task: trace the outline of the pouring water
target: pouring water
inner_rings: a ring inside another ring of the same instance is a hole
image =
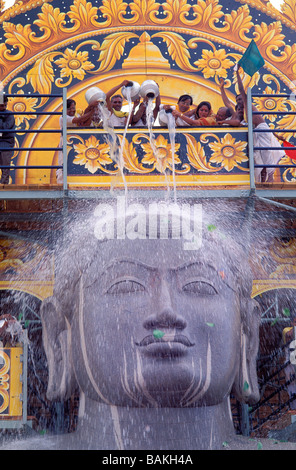
[[[127,186],[125,177],[124,172],[123,151],[120,151],[120,145],[118,137],[115,132],[113,128],[108,124],[108,120],[110,116],[108,110],[103,103],[99,103],[101,113],[103,122],[103,127],[106,132],[106,140],[109,146],[110,150],[110,157],[117,165],[120,173],[122,177],[125,189],[125,195],[127,195]],[[113,190],[114,182],[115,181],[111,182],[111,193]],[[123,141],[124,143],[124,138]]]

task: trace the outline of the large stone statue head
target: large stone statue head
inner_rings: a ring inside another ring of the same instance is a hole
[[[156,219],[159,203],[143,206],[134,204],[124,213],[116,213],[116,208],[100,205],[89,221],[78,222],[70,237],[57,253],[57,264],[54,296],[43,301],[42,310],[43,334],[49,369],[48,397],[53,398],[67,398],[78,387],[86,398],[108,405],[133,408],[164,407],[183,408],[218,405],[233,391],[240,401],[253,402],[259,399],[256,369],[259,320],[251,294],[252,276],[243,249],[229,237],[224,237],[217,231],[201,227],[201,212],[186,205],[170,205],[171,212]]]

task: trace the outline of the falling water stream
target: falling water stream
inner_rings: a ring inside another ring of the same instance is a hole
[[[164,167],[163,166],[163,163],[161,158],[160,157],[159,152],[157,146],[155,142],[155,137],[152,130],[154,122],[153,109],[153,100],[154,96],[150,97],[147,94],[148,98],[148,101],[146,109],[146,121],[149,133],[149,140],[152,151],[155,158],[158,163],[160,168]],[[167,200],[169,197],[170,189],[168,177],[167,172],[166,174],[166,169],[162,169],[162,173],[164,174],[166,182],[167,190]]]
[[[104,104],[100,103],[99,105],[103,121],[103,127],[106,132],[106,139],[110,149],[110,157],[117,165],[120,173],[123,180],[125,190],[125,194],[127,197],[127,186],[125,177],[124,173],[123,150],[120,145],[118,141],[118,137],[115,132],[113,128],[108,124],[108,120],[110,116],[108,110]],[[115,183],[114,179],[111,183],[111,191],[112,193]]]
[[[171,112],[169,112],[168,114],[167,112],[168,121],[168,125],[170,141],[171,146],[172,164],[173,185],[174,195],[174,201],[175,203],[177,199],[176,192],[175,170],[175,133],[176,135],[175,128],[175,119]]]

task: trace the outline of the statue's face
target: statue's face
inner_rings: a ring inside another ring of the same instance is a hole
[[[82,390],[91,398],[116,405],[145,406],[195,406],[220,403],[230,391],[239,366],[240,336],[240,323],[239,304],[230,269],[220,262],[219,250],[204,244],[200,250],[188,251],[183,249],[182,240],[113,240],[99,244],[100,253],[83,274],[79,288],[79,299],[73,319],[72,330],[73,362],[77,379]]]

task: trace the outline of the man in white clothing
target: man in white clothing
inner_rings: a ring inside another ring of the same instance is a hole
[[[276,165],[285,154],[284,150],[280,149],[280,144],[272,132],[254,132],[254,147],[262,147],[262,150],[254,150],[254,163],[260,165]],[[274,167],[255,167],[254,172],[256,182],[272,182],[275,169]],[[262,115],[254,114],[253,117],[253,126],[254,130],[271,130]],[[237,81],[241,98],[242,96],[245,113],[247,109],[247,98],[239,72],[239,66],[237,70]],[[271,147],[278,147],[280,150],[270,150]],[[253,111],[257,111],[256,107],[252,104]]]

